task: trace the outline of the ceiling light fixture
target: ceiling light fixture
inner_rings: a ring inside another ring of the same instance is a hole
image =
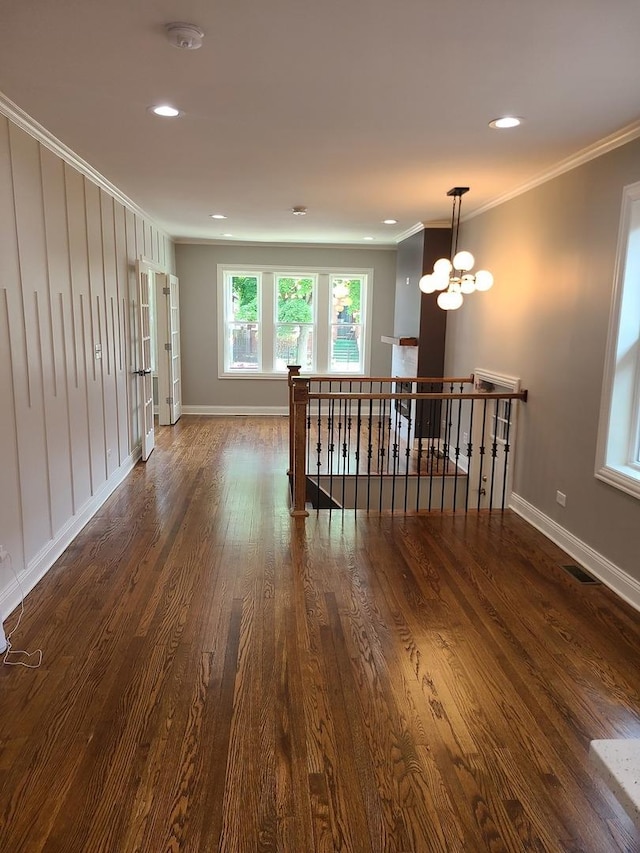
[[[197,26],[193,24],[181,22],[174,22],[165,25],[168,40],[173,46],[185,50],[195,50],[201,47],[204,36],[204,31]]]
[[[154,114],[163,117],[176,117],[180,115],[180,110],[167,104],[164,104],[155,106],[149,108]]]
[[[458,251],[458,239],[461,204],[461,197],[470,189],[466,187],[454,187],[446,194],[453,197],[453,206],[451,228],[451,247],[450,254],[451,260],[443,258],[436,261],[433,268],[433,273],[422,276],[419,282],[420,291],[431,294],[437,290],[442,291],[437,298],[438,306],[444,310],[456,310],[463,304],[464,296],[477,290],[484,291],[490,289],[494,281],[493,276],[488,270],[479,270],[474,274],[470,272],[476,260],[469,251]]]
[[[396,223],[399,222],[395,219],[389,218],[391,219],[387,219],[383,220],[383,224],[390,225],[398,224]]]
[[[362,238],[364,239],[362,240],[369,241],[373,241],[375,238],[372,236],[366,236]]]
[[[291,210],[293,214],[294,215],[298,216],[302,216],[306,215],[307,211],[307,208],[303,206],[294,206]]]
[[[522,119],[514,116],[506,116],[497,118],[489,122],[489,127],[496,129],[505,129],[517,127],[522,123]]]
[[[227,216],[222,214],[216,213],[218,214],[212,214],[211,213],[210,218],[218,220],[223,220],[227,218]]]

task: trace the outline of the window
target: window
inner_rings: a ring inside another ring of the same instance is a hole
[[[331,343],[330,362],[330,372],[362,372],[361,362],[362,342],[361,302],[363,283],[360,277],[331,276],[331,292],[332,298],[330,339]]]
[[[367,297],[372,280],[372,270],[336,270],[312,268],[252,267],[236,268],[218,265],[219,376],[227,377],[283,375],[289,364],[299,364],[303,372],[323,374],[363,374],[369,369],[369,321],[370,301]]]
[[[238,274],[229,276],[225,293],[225,314],[228,343],[227,358],[227,369],[232,370],[257,372],[261,369],[260,352],[258,344],[259,336],[259,326],[258,319],[260,311],[259,300],[259,276]]]
[[[605,367],[596,467],[596,477],[640,498],[640,182],[624,189],[621,220]]]
[[[296,276],[276,275],[276,303],[274,364],[277,371],[286,371],[288,364],[297,364],[305,371],[313,370],[314,360],[314,340],[315,312],[314,295],[317,288],[317,279],[316,275]]]

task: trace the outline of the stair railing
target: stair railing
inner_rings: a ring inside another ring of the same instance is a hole
[[[319,498],[321,489],[329,491],[328,505],[345,507],[345,495],[356,507],[372,509],[371,494],[375,492],[377,508],[396,510],[397,494],[403,488],[402,509],[469,508],[471,481],[473,477],[477,508],[504,509],[514,417],[513,400],[527,401],[527,391],[500,393],[474,390],[474,377],[419,377],[299,376],[299,366],[292,366],[289,375],[290,426],[290,471],[293,516],[306,517],[310,477],[314,476]],[[477,453],[474,457],[474,437],[477,433]],[[315,470],[310,462],[315,455]]]

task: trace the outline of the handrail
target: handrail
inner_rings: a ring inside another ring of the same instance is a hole
[[[375,392],[338,392],[332,393],[308,392],[308,399],[361,400],[395,400],[399,399],[404,400],[412,399],[419,400],[432,400],[437,399],[441,400],[456,399],[512,399],[527,400],[528,390],[517,392],[469,392],[451,393],[447,392],[439,393],[430,392],[420,393],[398,393],[392,392],[387,394]]]
[[[473,374],[463,377],[414,377],[397,375],[389,376],[339,375],[306,375],[294,374],[295,378],[302,379],[311,382],[356,382],[360,383],[379,382],[391,383],[392,382],[401,382],[423,384],[472,384],[475,378]],[[289,374],[291,378],[293,374]]]

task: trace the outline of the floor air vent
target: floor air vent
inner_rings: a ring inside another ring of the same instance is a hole
[[[601,581],[589,574],[581,567],[574,564],[561,566],[564,570],[582,584],[600,584]]]

